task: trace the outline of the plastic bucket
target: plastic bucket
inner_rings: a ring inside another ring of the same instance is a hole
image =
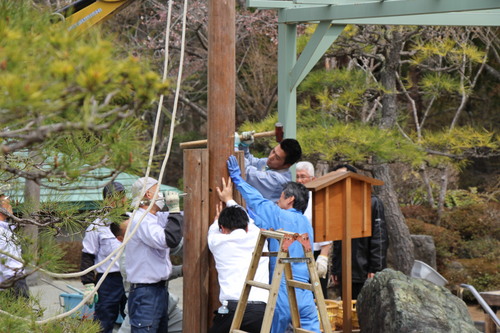
[[[412,268],[411,275],[412,277],[421,278],[437,284],[435,285],[444,286],[449,282],[447,280],[429,265],[419,260],[415,260]]]
[[[76,307],[83,299],[83,295],[75,293],[75,294],[62,293],[59,296],[60,305],[63,307],[66,312]],[[86,305],[81,306],[76,312],[71,315],[73,318],[92,319],[95,310],[90,308]]]

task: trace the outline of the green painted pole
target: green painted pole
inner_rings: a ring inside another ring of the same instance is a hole
[[[302,81],[321,58],[332,44],[342,32],[346,25],[331,25],[331,21],[321,21],[318,25],[314,33],[299,58],[290,75],[290,86],[296,88]]]
[[[278,108],[278,115],[279,121],[284,125],[284,138],[296,138],[296,87],[289,87],[290,78],[290,74],[296,62],[296,24],[279,24],[278,27]],[[281,16],[282,9],[278,12]]]

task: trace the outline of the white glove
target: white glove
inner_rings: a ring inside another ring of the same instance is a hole
[[[326,278],[326,276],[328,268],[328,257],[323,255],[319,255],[316,260],[316,266],[319,278]]]
[[[165,191],[165,197],[166,203],[170,213],[180,213],[179,199],[179,195],[178,192],[174,191]]]
[[[95,284],[91,283],[84,285],[84,293],[83,297],[85,298],[86,297],[93,292],[94,288],[95,288]],[[98,300],[98,296],[96,292],[93,297],[89,298],[86,303],[89,307],[92,307],[94,303],[96,303]]]
[[[240,141],[240,136],[237,131],[236,133],[235,131],[234,138],[234,146],[237,152],[237,149],[239,146],[241,142]]]
[[[254,140],[253,133],[254,135],[255,131],[246,131],[241,134],[240,140],[242,145],[247,147],[253,144]]]

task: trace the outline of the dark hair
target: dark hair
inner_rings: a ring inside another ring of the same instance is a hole
[[[123,185],[121,183],[117,182],[113,182],[108,184],[103,188],[103,198],[105,199],[109,198],[114,195],[118,193],[123,194],[125,193],[125,189]]]
[[[247,226],[248,226],[249,218],[247,214],[241,206],[231,206],[223,209],[220,214],[218,220],[219,227],[223,227],[232,231],[236,229],[242,229],[246,230]]]
[[[114,222],[109,225],[109,226],[112,233],[115,237],[120,236],[121,229],[119,224],[115,222]]]
[[[307,188],[302,184],[294,182],[289,182],[284,185],[283,189],[284,197],[287,198],[294,196],[293,208],[304,213],[308,206],[309,194]]]
[[[357,169],[351,165],[349,164],[340,164],[334,167],[333,167],[331,171],[335,171],[342,168],[346,168],[349,171],[355,173],[357,173]]]
[[[281,149],[286,153],[286,157],[284,163],[285,164],[293,165],[295,163],[301,158],[302,154],[302,150],[300,145],[298,141],[297,140],[288,138],[289,139],[284,139],[280,144]]]

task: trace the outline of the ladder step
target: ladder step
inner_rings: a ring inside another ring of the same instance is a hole
[[[294,331],[296,333],[315,333],[312,331],[306,330],[302,328],[295,328]]]
[[[308,263],[312,260],[309,258],[305,258],[306,257],[302,258],[280,258],[279,261],[281,263]]]
[[[247,284],[251,286],[256,287],[263,289],[269,290],[271,289],[271,285],[269,284],[259,282],[252,280],[247,280],[246,283]]]
[[[230,332],[233,333],[248,333],[248,332],[237,329],[234,329]]]
[[[287,280],[288,285],[292,287],[299,288],[303,289],[308,290],[314,291],[311,283],[306,283],[294,280]]]
[[[276,257],[278,254],[278,252],[262,252],[261,256],[268,257]]]

